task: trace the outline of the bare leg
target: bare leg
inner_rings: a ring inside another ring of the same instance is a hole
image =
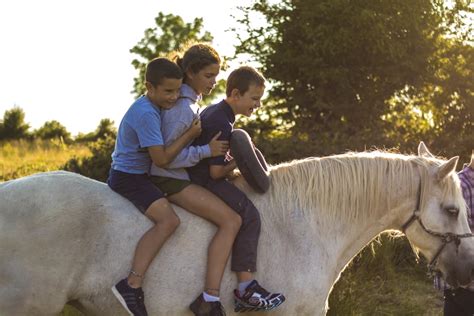
[[[253,280],[253,273],[251,272],[243,271],[241,272],[236,272],[236,273],[238,280],[239,283],[248,281]]]
[[[180,192],[173,195],[169,196],[169,200],[194,214],[199,216],[215,224],[218,229],[211,242],[208,249],[208,257],[205,288],[206,292],[212,295],[219,296],[219,290],[225,267],[230,254],[235,237],[240,229],[241,221],[240,216],[229,207],[229,206],[216,196],[207,190],[197,185],[191,184]]]
[[[146,216],[156,224],[144,234],[138,243],[136,248],[132,266],[132,270],[136,272],[138,275],[130,273],[128,277],[128,282],[131,287],[136,288],[141,287],[143,280],[143,278],[149,266],[165,242],[173,233],[179,224],[179,219],[173,210],[171,205],[166,198],[162,198],[152,203],[145,213]]]

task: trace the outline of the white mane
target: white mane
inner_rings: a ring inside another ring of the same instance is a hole
[[[324,217],[334,221],[339,221],[343,219],[356,219],[362,216],[372,216],[380,212],[391,209],[392,200],[385,198],[392,195],[393,191],[413,196],[417,193],[419,182],[414,180],[421,177],[423,185],[422,194],[430,189],[431,181],[426,181],[430,175],[429,169],[442,163],[440,159],[404,155],[378,151],[373,152],[349,153],[319,158],[308,158],[280,164],[271,168],[271,187],[268,193],[271,210],[281,209],[285,210],[279,220],[286,220],[295,210],[295,204],[305,217],[312,220],[319,218],[319,212],[326,212]],[[447,194],[456,188],[451,180],[444,188]]]

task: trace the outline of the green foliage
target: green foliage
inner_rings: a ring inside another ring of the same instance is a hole
[[[81,157],[72,157],[63,167],[63,169],[81,174],[88,177],[104,182],[107,180],[108,175],[112,160],[111,155],[113,152],[115,144],[115,135],[106,134],[104,138],[100,138],[96,141],[87,144],[91,152],[91,156]]]
[[[70,133],[67,131],[66,127],[56,120],[54,120],[45,122],[43,126],[33,132],[33,136],[37,138],[44,139],[62,139],[64,142],[69,143],[72,141]]]
[[[117,131],[114,125],[114,121],[111,120],[107,118],[106,119],[102,119],[99,123],[99,124],[95,131],[85,134],[80,133],[76,138],[75,141],[78,142],[94,142],[100,139],[103,139],[108,137],[109,136],[115,137],[117,132]]]
[[[111,156],[114,149],[117,132],[113,121],[109,119],[102,119],[94,132],[78,136],[77,142],[85,142],[91,153],[91,155],[84,157],[85,156],[73,157],[62,167],[66,170],[78,173],[91,178],[104,182],[106,181],[112,161]]]
[[[8,140],[25,138],[29,136],[28,134],[29,124],[25,123],[25,113],[20,107],[16,106],[11,109],[6,111],[5,111],[3,119],[0,123],[0,140]]]
[[[143,94],[146,90],[144,81],[146,66],[148,62],[157,57],[167,57],[173,52],[177,52],[183,49],[191,42],[212,42],[212,35],[208,32],[202,33],[203,19],[198,17],[191,23],[185,23],[181,17],[171,14],[165,15],[161,11],[155,19],[156,26],[145,30],[144,38],[129,51],[139,56],[139,58],[132,61],[132,65],[138,70],[138,74],[134,81],[134,88],[132,92],[137,96]]]
[[[273,143],[294,144],[290,147],[278,146],[277,156],[299,156],[324,155],[351,150],[364,150],[375,146],[383,148],[399,147],[403,151],[412,149],[421,138],[438,148],[452,144],[443,153],[457,154],[460,145],[472,146],[472,124],[474,80],[472,73],[472,46],[465,44],[473,35],[462,28],[462,13],[473,11],[473,7],[463,1],[454,1],[455,6],[447,6],[444,1],[428,0],[401,1],[291,0],[270,3],[265,0],[259,0],[243,10],[244,15],[240,21],[249,31],[248,38],[242,38],[236,52],[249,54],[262,65],[262,70],[272,83],[269,102],[262,112],[272,122],[265,121],[263,129],[253,129],[256,135]],[[268,20],[266,25],[253,26],[252,19],[257,14]],[[456,143],[452,137],[467,139]],[[459,134],[462,128],[466,128],[465,136]]]

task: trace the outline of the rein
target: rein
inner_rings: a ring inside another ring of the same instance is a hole
[[[422,186],[420,181],[417,196],[417,203],[412,215],[401,227],[401,231],[406,235],[405,231],[406,231],[411,224],[415,221],[417,221],[423,230],[430,235],[441,239],[442,244],[435,254],[431,261],[429,262],[428,266],[429,272],[435,272],[434,268],[441,253],[444,249],[447,244],[454,242],[456,246],[456,249],[458,249],[462,238],[474,237],[474,234],[470,233],[460,234],[449,233],[451,232],[442,233],[431,230],[424,225],[420,216],[421,194],[421,190]]]

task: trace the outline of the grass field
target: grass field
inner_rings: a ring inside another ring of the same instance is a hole
[[[328,315],[333,316],[379,315],[436,316],[442,316],[442,299],[440,293],[434,290],[430,280],[426,275],[426,265],[416,263],[415,257],[405,239],[401,238],[393,240],[385,234],[362,251],[342,274],[330,297]],[[14,141],[16,142],[0,143],[0,182],[25,176],[38,172],[58,170],[72,157],[84,157],[90,155],[88,147],[84,145],[67,145],[57,141]],[[66,306],[59,316],[83,316],[74,307]]]
[[[58,140],[37,140],[33,141],[20,140],[0,143],[0,182],[9,180],[29,175],[34,173],[47,171],[58,170],[70,159],[75,156],[82,157],[89,155],[90,151],[86,145],[67,145]]]

